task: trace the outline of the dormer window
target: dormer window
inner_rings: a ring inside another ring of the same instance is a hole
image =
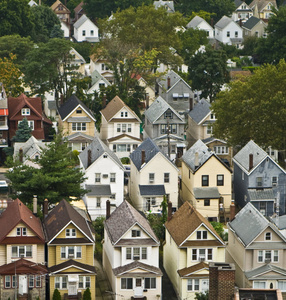
[[[195,232],[197,233],[197,240],[206,240],[207,238],[207,231],[206,230],[203,230]]]
[[[271,232],[266,232],[265,235],[265,240],[271,240],[272,239]]]
[[[28,108],[23,108],[21,111],[21,115],[23,116],[27,116],[30,115],[30,109]]]
[[[74,229],[66,229],[66,237],[69,238],[76,237],[76,230]]]
[[[81,109],[77,109],[76,112],[77,114],[81,114],[82,112],[82,110]]]
[[[141,231],[139,230],[132,230],[132,237],[140,237],[141,235]]]
[[[23,227],[18,227],[16,230],[16,235],[19,236],[27,236],[27,228]]]

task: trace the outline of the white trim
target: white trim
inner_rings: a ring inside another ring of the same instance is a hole
[[[89,114],[91,113],[87,113],[89,112],[83,107],[81,106],[83,105],[79,104],[63,119],[62,120],[63,122],[67,121],[65,120],[68,119],[72,113],[78,109],[79,106],[82,110],[84,110],[87,115],[95,122],[96,121],[94,117]]]

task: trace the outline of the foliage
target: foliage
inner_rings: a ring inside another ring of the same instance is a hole
[[[61,296],[59,290],[57,289],[55,289],[53,295],[52,300],[61,300]]]
[[[64,38],[64,32],[61,28],[61,25],[54,25],[50,34],[50,38]]]
[[[63,199],[69,200],[70,197],[80,198],[86,191],[79,186],[84,180],[84,175],[79,168],[75,168],[71,159],[71,151],[68,146],[67,142],[63,139],[61,134],[58,134],[50,144],[46,148],[42,150],[41,157],[36,162],[41,168],[37,169],[22,164],[18,161],[14,162],[13,167],[7,174],[7,178],[11,181],[11,186],[15,193],[15,196],[21,194],[21,200],[27,203],[32,202],[33,195],[37,194],[40,205],[42,204],[45,198],[48,198],[50,203],[56,203]]]
[[[121,163],[124,164],[130,164],[130,158],[128,157],[124,157],[122,158],[121,159]]]
[[[286,93],[285,89],[286,81],[286,64],[284,60],[281,60],[278,65],[273,65],[267,64],[256,70],[253,75],[241,79],[230,83],[228,89],[219,93],[215,101],[212,105],[212,109],[215,114],[217,119],[213,127],[214,136],[227,140],[230,145],[243,147],[248,141],[252,139],[259,145],[264,148],[271,146],[275,149],[281,150],[285,150],[285,141],[284,137],[286,133],[285,119],[286,117]]]
[[[200,300],[208,300],[209,298],[209,292],[207,291],[205,292],[201,292],[197,293],[196,291],[195,296],[195,298],[193,299]]]
[[[12,137],[12,142],[26,142],[31,136],[32,129],[30,127],[26,118],[25,118],[18,124],[18,128],[15,134],[16,135]]]
[[[20,95],[24,90],[22,86],[21,87],[22,82],[21,77],[22,74],[18,67],[14,62],[16,58],[16,56],[11,54],[9,58],[4,57],[2,60],[0,57],[0,82],[2,82],[4,87],[7,94],[16,97]]]
[[[222,223],[218,222],[210,222],[213,227],[219,236],[225,241],[227,241],[228,237],[228,233],[224,231],[224,227]]]
[[[209,23],[211,23],[213,15],[214,16],[216,15],[213,13],[202,10],[196,12],[194,11],[192,11],[188,18],[188,22],[192,20],[195,16],[198,16],[202,18]]]
[[[255,56],[255,50],[257,46],[258,40],[259,40],[258,37],[254,36],[247,36],[249,37],[244,37],[242,45],[243,45],[243,50],[242,48],[241,53],[242,55]]]
[[[85,42],[75,43],[73,44],[73,48],[82,55],[85,60],[88,61],[89,61],[92,50],[94,46],[92,43],[83,41]]]
[[[101,241],[103,240],[104,236],[104,225],[105,217],[97,217],[93,223],[93,224],[95,231],[95,243],[96,241],[95,250],[95,254],[98,259],[102,259],[102,245]]]
[[[231,58],[235,56],[239,55],[239,51],[241,50],[237,49],[234,45],[231,45],[220,43],[220,49],[224,51],[226,54],[227,58]]]
[[[84,291],[83,296],[83,300],[91,300],[91,293],[89,288],[88,288]]]
[[[162,220],[163,224],[167,221],[168,213],[168,202],[166,196],[167,195],[164,195],[163,200],[160,206],[162,210]]]
[[[227,69],[227,58],[225,52],[221,50],[215,50],[210,47],[206,47],[205,52],[201,51],[196,53],[195,55],[191,57],[188,65],[189,69],[189,75],[192,82],[192,88],[194,89],[201,90],[202,92],[201,96],[206,98],[208,96],[211,102],[215,99],[216,95],[220,90],[223,84],[229,81],[229,73]]]

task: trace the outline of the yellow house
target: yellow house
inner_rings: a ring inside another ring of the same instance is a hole
[[[166,235],[163,253],[163,264],[177,294],[179,299],[195,299],[195,292],[205,292],[209,290],[209,262],[225,262],[225,244],[215,231],[210,223],[188,202],[185,202],[173,216],[171,216],[165,224],[166,231]]]
[[[183,201],[189,202],[206,218],[210,221],[223,221],[229,219],[232,194],[232,171],[225,163],[200,140],[198,140],[182,157],[182,163],[180,187],[180,194]]]
[[[84,291],[89,287],[92,299],[96,299],[96,271],[94,265],[94,249],[95,236],[94,231],[88,218],[84,217],[65,200],[62,200],[48,215],[45,219],[44,225],[48,241],[47,242],[48,263],[50,291],[50,298],[51,300],[55,289],[58,289],[62,297],[69,296],[74,296],[79,294],[83,295]]]

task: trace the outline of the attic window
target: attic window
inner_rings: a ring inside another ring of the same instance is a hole
[[[74,229],[66,229],[66,237],[69,238],[76,237],[76,230]]]
[[[108,157],[106,153],[105,155],[104,153],[103,158],[107,158]]]
[[[265,240],[271,240],[271,232],[266,232],[265,235]]]
[[[168,118],[172,119],[173,117],[173,113],[170,111],[166,111],[164,117],[165,119]]]
[[[197,239],[200,240],[206,240],[207,238],[207,231],[205,230],[200,230],[202,231],[198,231],[196,232],[197,236]]]
[[[81,109],[77,109],[76,112],[77,114],[81,114],[82,112],[82,110]]]
[[[30,115],[30,109],[28,108],[23,108],[21,111],[21,115],[24,116]]]
[[[16,235],[19,236],[27,236],[27,228],[23,227],[18,227],[16,230]]]
[[[141,231],[139,230],[132,230],[132,237],[140,237],[141,235]]]

